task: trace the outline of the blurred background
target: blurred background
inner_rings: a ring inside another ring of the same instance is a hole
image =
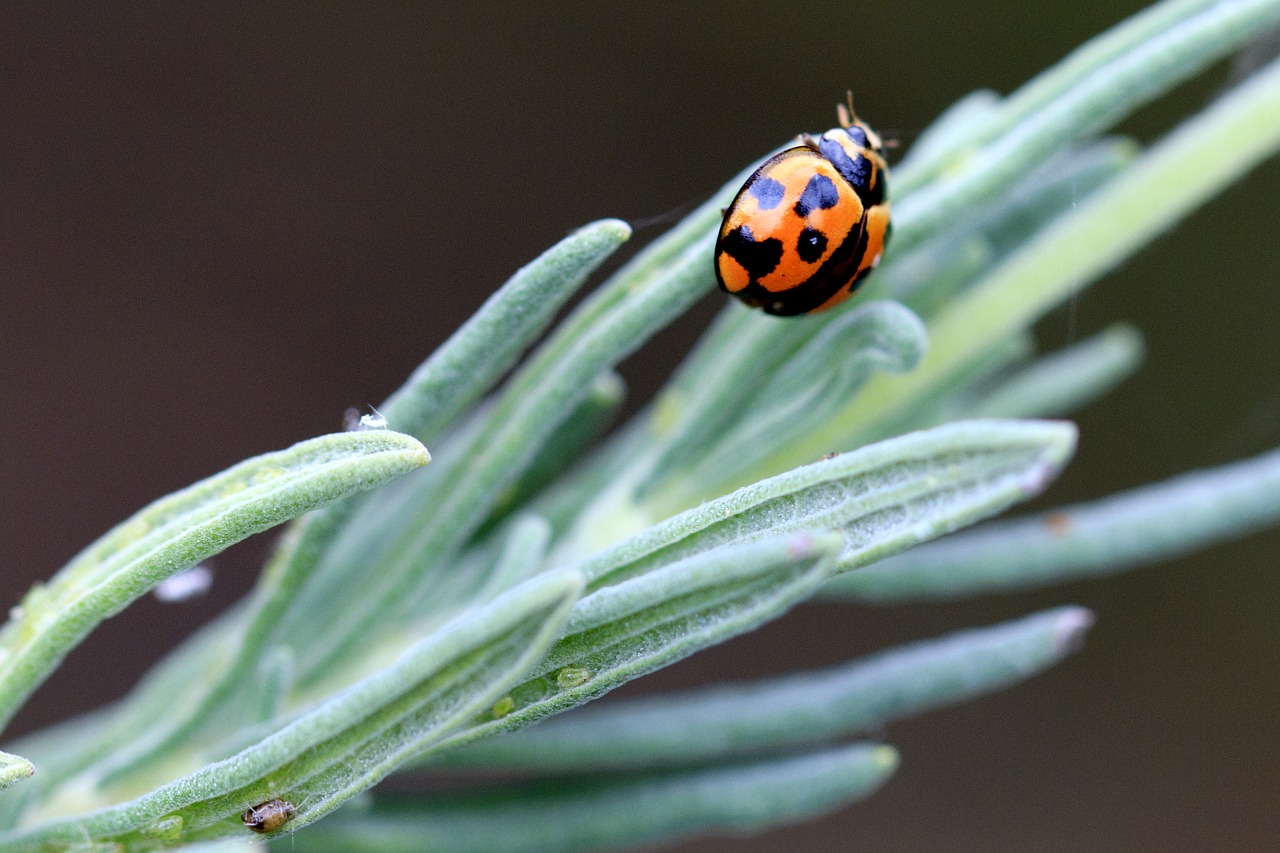
[[[637,224],[636,244],[656,236],[747,163],[797,133],[831,127],[836,103],[852,87],[860,114],[906,147],[944,106],[979,86],[1006,92],[1143,3],[1065,0],[1055,3],[776,3],[721,4],[524,3],[236,4],[112,4],[106,9],[12,2],[0,8],[0,386],[9,411],[9,439],[0,446],[0,586],[8,603],[112,524],[150,500],[251,455],[341,427],[344,408],[378,403],[516,268],[579,224],[613,215]],[[1280,836],[1280,633],[1275,562],[1280,533],[1272,532],[1118,578],[943,606],[884,609],[806,605],[775,624],[623,689],[626,694],[833,664],[872,650],[1069,602],[1093,607],[1099,620],[1083,651],[1025,686],[877,732],[901,750],[902,770],[877,796],[821,820],[747,841],[697,841],[681,850],[1264,850]],[[1116,393],[1080,414],[1081,451],[1042,504],[1079,500],[1280,445],[1280,348],[1274,347],[1280,163],[1272,161],[1041,325],[1043,347],[1053,349],[1124,319],[1148,335],[1149,363]],[[163,605],[149,597],[102,627],[36,696],[11,734],[87,710],[122,694],[156,657],[247,589],[271,543],[260,536],[215,559],[215,590],[188,603]],[[632,412],[652,393],[721,303],[717,294],[624,365]],[[1229,77],[1222,66],[1128,121],[1122,130],[1148,140],[1213,96]]]

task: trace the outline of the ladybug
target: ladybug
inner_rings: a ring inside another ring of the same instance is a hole
[[[837,109],[840,126],[815,137],[805,134],[799,137],[800,144],[770,157],[751,175],[726,210],[715,246],[714,263],[719,288],[772,315],[789,316],[824,311],[848,299],[880,261],[890,230],[890,212],[886,186],[887,166],[880,137],[853,113],[851,96],[848,105],[840,104]]]

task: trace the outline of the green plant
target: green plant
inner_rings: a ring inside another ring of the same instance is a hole
[[[749,829],[798,818],[872,792],[897,763],[890,746],[830,743],[877,724],[1007,685],[1049,666],[1076,646],[1092,617],[1075,607],[916,645],[828,671],[579,711],[515,733],[527,724],[579,705],[628,680],[759,625],[814,594],[876,601],[972,594],[1122,568],[1274,521],[1276,461],[1269,456],[1108,499],[927,542],[1039,492],[1068,460],[1075,436],[1069,424],[991,419],[1058,416],[1111,388],[1139,363],[1141,339],[1124,327],[1035,360],[1029,325],[1271,153],[1280,139],[1280,64],[1266,67],[1147,150],[1099,133],[1280,19],[1280,3],[1165,2],[1116,28],[1006,99],[978,92],[945,114],[892,172],[896,233],[884,266],[847,310],[787,322],[729,306],[651,409],[582,458],[622,396],[612,367],[712,288],[709,240],[739,179],[613,275],[488,395],[587,277],[630,233],[619,221],[588,225],[518,273],[381,408],[392,427],[321,438],[250,461],[151,506],[106,535],[23,601],[0,636],[0,710],[6,720],[92,628],[158,583],[237,540],[299,515],[251,597],[174,652],[123,702],[15,743],[4,764],[1,850],[143,850],[254,837],[239,822],[243,809],[279,797],[298,807],[288,830],[311,824],[398,768],[484,766],[560,775],[555,786],[514,785],[344,810],[299,836],[309,850],[580,849],[656,840],[717,828]]]

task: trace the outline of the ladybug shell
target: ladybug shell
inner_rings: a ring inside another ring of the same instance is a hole
[[[793,315],[823,311],[847,299],[879,260],[889,231],[889,210],[884,187],[885,166],[875,135],[858,121],[850,127],[831,130],[818,139],[806,138],[806,144],[783,151],[767,160],[746,182],[726,212],[715,247],[715,267],[719,286],[748,304],[775,315]]]

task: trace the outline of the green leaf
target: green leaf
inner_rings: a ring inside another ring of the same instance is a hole
[[[519,480],[553,434],[589,393],[595,381],[714,286],[709,264],[710,231],[702,234],[709,205],[705,205],[669,238],[647,249],[579,306],[523,365],[479,417],[462,442],[450,442],[447,451],[458,463],[453,466],[442,454],[443,470],[406,498],[410,512],[402,514],[403,524],[390,540],[371,537],[346,549],[359,557],[359,566],[375,558],[382,570],[374,577],[357,576],[355,565],[339,560],[325,561],[312,576],[311,590],[302,590],[293,612],[291,641],[307,647],[307,654],[299,659],[299,678],[304,684],[315,680],[338,659],[355,655],[366,625],[378,623],[378,614],[394,612],[400,602],[419,599],[452,564],[461,549],[484,524],[506,492]],[[340,605],[349,617],[318,634],[310,627],[318,614],[331,614]],[[667,265],[650,266],[654,254],[673,253]]]
[[[1020,332],[1056,305],[1116,265],[1276,150],[1280,143],[1280,63],[1274,63],[1163,138],[1125,172],[1042,231],[929,323],[930,349],[917,369],[905,377],[871,377],[861,394],[825,424],[787,450],[779,464],[799,462],[829,449],[856,445],[862,435],[878,435],[886,421],[892,421],[905,406],[947,391],[956,376],[994,340]],[[1280,16],[1280,2],[1270,4]]]
[[[773,445],[786,444],[804,434],[835,412],[874,372],[903,373],[915,367],[925,351],[927,340],[924,325],[912,312],[895,302],[866,302],[843,314],[819,331],[800,350],[784,361],[772,376],[757,377],[758,390],[737,412],[734,422],[716,436],[710,448],[703,442],[696,462],[660,489],[659,512],[697,502],[686,497],[690,491],[700,498],[714,496],[743,483],[744,476]]]
[[[621,220],[607,219],[580,228],[514,274],[499,290],[386,401],[380,409],[391,427],[433,441],[467,406],[473,403],[514,364],[519,354],[545,330],[561,307],[596,269],[630,237],[631,228]]]
[[[505,532],[505,541],[485,588],[477,598],[486,600],[496,593],[510,588],[539,572],[548,551],[552,533],[550,525],[542,517],[532,514],[516,516]]]
[[[667,519],[583,560],[580,567],[593,590],[652,570],[672,561],[731,542],[747,542],[797,531],[843,529],[845,542],[839,569],[855,568],[998,512],[1013,503],[1039,493],[1056,475],[1074,450],[1075,430],[1070,424],[1046,422],[978,421],[946,425],[890,440],[795,469]],[[599,535],[610,520],[608,505],[583,519],[584,530]]]
[[[242,607],[234,607],[199,629],[152,668],[124,699],[89,714],[67,720],[21,738],[12,746],[39,766],[39,773],[21,790],[34,789],[31,801],[46,798],[69,778],[120,751],[130,752],[150,740],[142,735],[159,728],[168,733],[170,720],[186,720],[191,709],[206,695],[207,685],[203,678],[217,671],[234,647],[233,637],[241,626]],[[0,815],[16,823],[27,804],[16,802],[11,794],[10,811],[0,811]]]
[[[901,173],[902,179],[896,178],[893,188],[894,194],[909,194],[915,187],[936,176],[957,158],[958,153],[968,151],[991,123],[999,116],[1003,98],[993,90],[983,89],[966,94],[946,108],[925,128],[911,145],[902,162],[895,167],[895,175]]]
[[[290,831],[317,819],[387,775],[407,756],[437,741],[485,706],[546,653],[581,589],[580,577],[562,572],[534,579],[460,619],[407,650],[397,660],[345,690],[324,699],[260,741],[133,800],[72,818],[35,814],[28,829],[0,840],[0,851],[62,851],[87,842],[113,842],[128,850],[153,849],[162,833],[165,844],[245,834],[239,815],[245,808],[279,797],[296,805],[299,814],[285,828]]]
[[[4,790],[15,783],[31,777],[35,772],[35,766],[25,758],[5,752],[0,752],[0,790]]]
[[[525,681],[511,689],[501,702],[467,728],[440,745],[436,752],[521,726],[590,701],[624,683],[765,623],[809,596],[828,578],[842,542],[839,536],[799,534],[719,548],[672,563],[646,575],[595,592],[578,602],[561,638]]]
[[[513,484],[499,500],[489,520],[491,524],[501,519],[508,510],[526,504],[574,463],[600,435],[617,413],[624,399],[625,385],[621,377],[611,369],[597,377],[586,396],[559,428],[550,435],[546,443],[517,482]]]
[[[963,162],[975,149],[1009,133],[1016,125],[1068,93],[1083,80],[1106,74],[1105,70],[1150,40],[1163,36],[1221,0],[1166,0],[1153,4],[1090,40],[1021,87],[1002,102],[992,93],[980,91],[963,98],[943,113],[930,129],[912,146],[904,162],[898,169],[897,192],[907,193]]]
[[[182,853],[259,853],[267,848],[251,840],[237,839],[228,839],[185,845],[181,847]]]
[[[1043,78],[1032,82],[1032,94],[1017,94],[1008,100],[1009,114],[992,123],[992,132],[962,159],[963,167],[906,195],[895,207],[895,251],[903,251],[927,237],[945,223],[1000,193],[1001,189],[1042,162],[1065,143],[1097,133],[1208,66],[1280,20],[1280,5],[1271,0],[1229,0],[1210,4],[1188,16],[1172,15],[1145,33],[1135,26],[1128,31],[1140,37],[1121,45],[1102,62],[1069,61],[1055,73],[1052,84]],[[1090,59],[1101,59],[1099,50]]]
[[[1137,370],[1144,356],[1144,344],[1140,332],[1132,326],[1118,323],[1089,338],[1062,350],[1042,357],[1026,368],[1004,379],[977,399],[968,401],[959,407],[966,417],[1061,417],[1072,413],[1110,390]]]
[[[66,654],[105,619],[117,613],[161,581],[202,561],[236,542],[344,496],[375,487],[429,462],[427,450],[413,438],[392,432],[374,431],[333,435],[302,442],[286,450],[253,458],[148,506],[101,538],[69,563],[45,586],[32,587],[0,634],[0,722],[7,722],[36,687],[56,668]]]
[[[764,377],[770,376],[803,338],[784,334],[775,320],[762,321],[756,313],[735,302],[725,307],[719,318],[653,404],[644,426],[649,433],[652,450],[632,462],[632,467],[645,467],[645,478],[636,488],[641,496],[658,487],[665,477],[698,460],[707,446],[714,443],[735,422]]]
[[[800,821],[872,794],[896,770],[897,753],[886,745],[857,744],[810,755],[782,758],[748,764],[638,777],[528,785],[474,795],[384,802],[367,812],[345,812],[305,833],[306,850],[316,853],[417,853],[424,850],[446,850],[452,853],[544,853],[613,849],[666,842],[711,833],[753,834],[771,826]]]
[[[1084,608],[1064,607],[994,626],[960,632],[942,638],[914,643],[827,669],[591,706],[500,737],[486,739],[440,757],[448,765],[480,766],[541,772],[593,772],[703,764],[780,748],[819,744],[1008,687],[1051,667],[1078,648],[1094,618]]]
[[[1254,458],[1211,469],[1188,473],[1164,482],[1126,491],[1094,502],[1065,507],[1021,519],[987,525],[898,556],[829,584],[822,593],[826,596],[878,603],[925,599],[952,599],[993,592],[1035,587],[1113,573],[1184,554],[1218,541],[1240,537],[1280,521],[1280,449]]]

